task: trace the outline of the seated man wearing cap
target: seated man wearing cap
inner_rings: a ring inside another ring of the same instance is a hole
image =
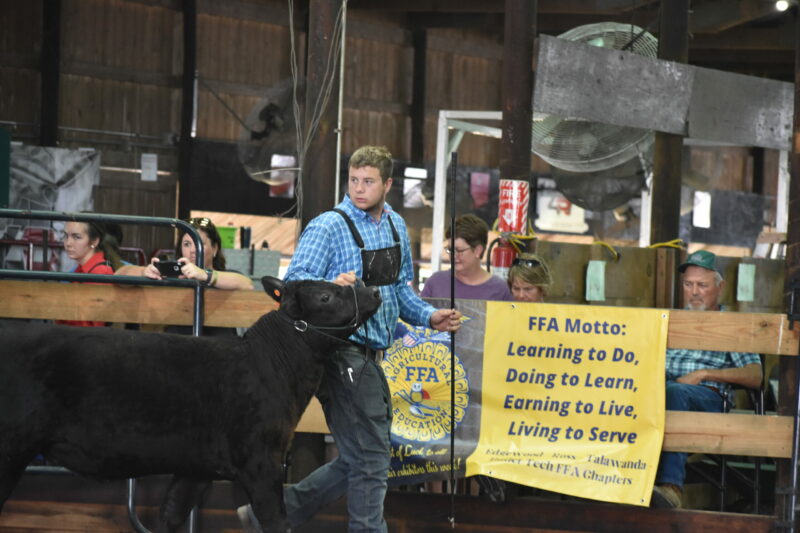
[[[759,387],[762,379],[761,363],[758,355],[753,353],[678,349],[668,349],[666,353],[666,410],[686,411],[722,412],[724,408],[723,398],[730,393],[732,383],[753,389]],[[723,278],[716,266],[716,258],[713,253],[702,250],[690,254],[686,262],[679,266],[684,305],[685,309],[701,311],[708,310],[721,311],[719,300],[725,285]],[[651,503],[652,507],[680,507],[687,453],[662,452]]]

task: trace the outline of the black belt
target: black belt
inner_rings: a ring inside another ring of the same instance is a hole
[[[360,343],[351,342],[352,345],[360,350],[365,354],[365,358],[372,360],[377,363],[380,363],[384,357],[385,349],[375,349]]]

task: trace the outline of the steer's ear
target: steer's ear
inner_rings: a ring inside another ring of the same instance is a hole
[[[285,289],[285,283],[281,279],[270,276],[264,276],[261,280],[263,286],[266,293],[280,303],[282,297]]]

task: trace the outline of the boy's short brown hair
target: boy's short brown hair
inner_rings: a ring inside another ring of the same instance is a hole
[[[384,184],[391,176],[393,167],[392,155],[385,146],[371,146],[367,145],[359,148],[351,155],[349,162],[349,167],[358,169],[367,166],[377,168]]]

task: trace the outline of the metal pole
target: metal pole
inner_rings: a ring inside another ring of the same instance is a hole
[[[449,519],[451,528],[455,529],[455,495],[456,491],[455,480],[455,436],[456,422],[454,416],[455,392],[455,332],[451,331],[450,336],[450,449],[450,515]],[[455,228],[456,208],[457,157],[457,152],[452,152],[450,164],[451,192],[451,204],[450,269],[450,308],[455,310],[455,264],[456,248],[455,244],[456,234]]]
[[[342,16],[341,41],[339,75],[339,87],[337,116],[336,139],[335,180],[335,195],[333,205],[337,205],[340,200],[340,183],[341,161],[343,126],[343,106],[345,59],[346,31],[347,0],[342,0]]]
[[[447,168],[446,151],[449,135],[446,111],[443,110],[439,112],[437,131],[434,195],[433,218],[431,252],[431,268],[435,271],[440,269],[441,260],[445,206],[446,188],[446,172]]]

